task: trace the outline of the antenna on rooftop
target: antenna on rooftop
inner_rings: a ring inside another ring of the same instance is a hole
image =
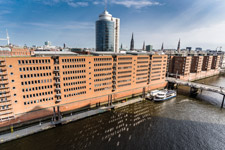
[[[105,0],[105,11],[107,11],[107,0]]]

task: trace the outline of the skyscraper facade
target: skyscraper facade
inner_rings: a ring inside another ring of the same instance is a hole
[[[96,21],[96,51],[104,51],[119,52],[119,42],[120,24],[120,19],[118,18],[113,18],[111,14],[107,13],[109,12],[105,10],[102,14],[99,15],[99,19],[100,20]]]

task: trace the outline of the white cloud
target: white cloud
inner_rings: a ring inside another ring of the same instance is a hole
[[[158,2],[156,2],[148,0],[112,0],[111,3],[113,4],[122,5],[129,8],[131,7],[135,7],[133,8],[139,9],[145,7],[151,6],[162,5]]]
[[[70,21],[72,22],[67,22],[63,24],[64,23],[59,24],[43,23],[34,22],[24,23],[31,26],[35,26],[48,29],[55,30],[55,29],[62,30],[64,29],[69,30],[84,29],[94,29],[94,23],[88,22],[82,22]]]
[[[36,0],[40,2],[41,2],[46,5],[51,5],[51,6],[55,5],[59,3],[65,3],[72,7],[80,7],[78,6],[85,7],[89,5],[90,4],[86,1],[82,1],[70,0]]]

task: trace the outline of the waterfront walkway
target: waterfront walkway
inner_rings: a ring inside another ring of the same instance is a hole
[[[213,92],[218,93],[222,95],[225,95],[225,89],[224,87],[220,87],[211,85],[207,85],[193,82],[181,80],[179,79],[168,77],[166,79],[168,82],[176,84],[186,86],[190,86],[188,87],[199,89]]]
[[[110,106],[105,107],[101,107],[97,109],[84,112],[69,116],[62,118],[60,122],[56,122],[58,123],[65,124],[82,119],[99,114],[109,111],[112,109],[114,109],[126,106],[134,103],[139,102],[143,100],[144,99],[139,97],[128,101],[121,103],[114,104]],[[43,131],[56,127],[52,122],[47,122],[49,123],[45,123],[37,125],[16,131],[12,132],[14,133],[9,133],[2,135],[0,135],[0,144],[3,143],[20,138],[37,133]]]

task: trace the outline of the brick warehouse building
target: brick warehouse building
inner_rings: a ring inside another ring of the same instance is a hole
[[[211,76],[218,75],[219,73],[220,56],[218,55],[214,56],[170,56],[169,69],[169,74],[170,76],[179,78],[183,80],[196,80]]]
[[[117,54],[119,55],[102,55],[94,56],[90,55],[80,56],[63,56],[41,57],[12,57],[0,58],[0,74],[1,78],[0,83],[0,126],[6,126],[12,124],[19,123],[44,117],[53,115],[53,107],[59,106],[61,112],[68,112],[74,110],[90,108],[99,104],[107,103],[109,95],[111,95],[113,101],[132,95],[158,88],[162,88],[166,86],[165,76],[167,65],[167,55],[129,54],[123,55]]]

